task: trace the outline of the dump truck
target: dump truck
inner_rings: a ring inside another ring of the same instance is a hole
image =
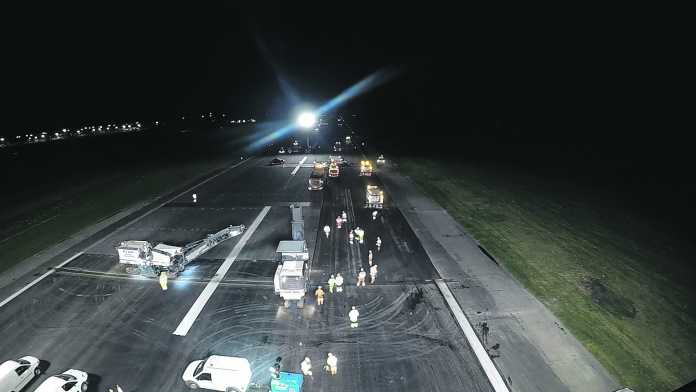
[[[372,163],[368,160],[361,160],[360,163],[360,171],[359,175],[362,176],[371,176],[373,171]]]
[[[304,298],[306,294],[308,281],[306,263],[309,259],[309,251],[304,236],[304,221],[302,215],[302,206],[290,205],[292,217],[291,225],[292,231],[292,240],[283,240],[279,242],[276,252],[278,264],[274,277],[274,291],[284,300],[284,304],[287,308],[291,302],[296,302],[298,308],[302,308],[304,304]]]
[[[379,186],[373,185],[367,185],[366,192],[366,201],[365,208],[374,208],[379,209],[383,208],[384,198],[384,192]]]
[[[326,177],[326,166],[320,163],[316,163],[313,168],[308,181],[309,185],[308,190],[323,190]]]
[[[208,234],[205,238],[180,246],[169,245],[162,243],[153,246],[149,241],[133,240],[122,241],[116,248],[119,258],[119,264],[124,265],[126,273],[147,276],[158,276],[162,271],[167,272],[168,277],[174,278],[183,271],[186,265],[227,239],[240,235],[245,231],[246,227],[242,225],[229,226],[213,234]]]

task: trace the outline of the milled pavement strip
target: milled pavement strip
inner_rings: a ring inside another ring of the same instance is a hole
[[[496,392],[509,392],[508,387],[485,349],[479,340],[474,330],[453,295],[446,283],[441,279],[435,279],[435,282],[463,332],[467,340],[483,369],[489,381]]]
[[[234,247],[208,284],[206,286],[173,333],[174,335],[185,336],[222,280],[253,233],[270,210],[271,206],[265,206],[250,226],[245,232],[240,240]]]
[[[83,250],[53,268],[60,268],[92,248],[98,245],[112,235],[131,225],[147,216],[165,205],[198,187],[223,174],[237,167],[242,164],[250,161],[252,157],[249,157],[196,184],[179,193],[127,223],[115,229],[110,233],[90,245]],[[0,303],[0,307],[5,305],[55,271],[51,269],[23,287],[19,290],[11,295]]]
[[[304,156],[302,160],[300,160],[300,161],[297,165],[293,170],[291,173],[291,176],[294,176],[307,159],[309,157],[305,156]]]
[[[57,266],[51,269],[40,276],[1,302],[0,303],[0,308],[2,307],[27,290],[35,285],[43,279],[53,273],[54,273],[56,268],[60,268],[67,264],[71,261],[83,254],[83,252],[79,252]]]

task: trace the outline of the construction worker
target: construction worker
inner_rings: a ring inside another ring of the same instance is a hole
[[[375,264],[370,267],[371,284],[374,284],[375,282],[376,277],[377,273],[377,265]]]
[[[378,210],[377,212],[376,210],[372,212],[372,219],[375,220],[376,220],[378,214]]]
[[[315,292],[316,300],[317,305],[323,305],[324,300],[324,296],[325,292],[323,291],[322,286],[318,286],[318,287]]]
[[[339,215],[336,219],[336,223],[337,229],[341,229],[342,227],[343,220],[342,219]]]
[[[280,377],[281,364],[282,359],[281,357],[277,357],[273,366],[270,367],[269,370],[271,373],[271,377],[277,379]]]
[[[378,252],[379,251],[381,250],[381,246],[382,242],[380,237],[378,235],[377,237],[376,244]]]
[[[358,227],[354,230],[355,232],[355,233],[358,238],[359,243],[362,244],[364,243],[364,230]]]
[[[352,308],[348,315],[351,325],[350,323],[351,328],[356,328],[358,325],[358,320],[359,312],[356,308],[356,306],[352,306]]]
[[[193,193],[195,194],[192,194],[192,198],[194,204],[195,203],[197,202],[197,194]]]
[[[166,271],[161,271],[159,278],[159,283],[161,287],[162,290],[165,291],[167,290],[167,284],[168,280],[167,273]]]
[[[325,225],[323,229],[327,238],[329,238],[330,230],[330,229],[329,225]]]
[[[339,293],[343,291],[343,286],[344,280],[341,274],[339,273],[338,272],[335,279],[336,287],[336,292]]]
[[[312,374],[311,367],[312,369],[311,361],[309,357],[305,357],[303,361],[301,363],[301,370],[304,376],[312,376]]]
[[[337,371],[337,357],[332,354],[333,353],[328,353],[327,359],[326,362],[326,367],[328,371],[329,371],[331,375],[336,375]]]
[[[372,250],[369,250],[368,253],[368,261],[370,266],[372,266],[373,260],[373,254]]]
[[[349,243],[352,245],[353,244],[354,234],[353,230],[352,229],[349,233]]]
[[[360,285],[365,286],[365,283],[366,273],[362,267],[361,266],[359,273],[358,272],[357,286],[359,287],[362,286]]]
[[[347,215],[345,211],[342,211],[341,217],[343,221],[343,222],[347,222]]]
[[[330,277],[328,281],[329,288],[329,292],[332,293],[333,293],[335,285],[336,285],[336,280],[334,276],[335,275],[330,275]]]

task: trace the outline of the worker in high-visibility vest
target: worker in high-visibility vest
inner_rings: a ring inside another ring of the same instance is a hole
[[[370,267],[371,284],[374,284],[375,282],[376,277],[377,273],[377,264],[375,264]]]
[[[360,268],[360,270],[358,274],[357,285],[358,287],[363,286],[365,286],[365,283],[366,273],[363,268]]]
[[[303,361],[301,363],[301,370],[304,376],[312,376],[312,368],[311,361],[309,357],[305,357]]]
[[[193,193],[195,194],[192,194],[192,198],[194,204],[195,203],[197,202],[197,194]]]
[[[341,229],[342,227],[343,220],[342,219],[339,215],[336,219],[336,225],[337,229]]]
[[[354,230],[360,244],[363,244],[364,242],[364,230],[358,227]]]
[[[315,292],[316,299],[317,305],[322,305],[324,301],[324,297],[325,293],[322,288],[322,286],[318,286],[318,287]]]
[[[369,250],[368,253],[368,262],[370,266],[372,266],[373,260],[373,254],[372,250]]]
[[[380,237],[378,235],[376,242],[377,250],[379,251],[381,250],[381,246],[382,242]]]
[[[347,222],[347,215],[345,211],[342,211],[341,217],[343,221],[343,222]]]
[[[335,275],[330,275],[330,277],[328,281],[329,291],[331,293],[333,293],[335,285],[336,285],[336,280],[334,276]]]
[[[328,353],[327,359],[326,362],[326,367],[328,371],[329,371],[331,375],[336,375],[337,371],[337,357],[332,354],[333,353]]]
[[[376,220],[378,213],[376,210],[372,212],[372,219],[375,220]]]
[[[338,293],[343,292],[343,286],[344,280],[341,274],[337,272],[335,280],[336,284],[336,292]]]
[[[354,236],[354,231],[352,230],[350,230],[349,235],[349,242],[352,246],[353,242]]]
[[[359,312],[356,308],[356,306],[352,306],[352,308],[348,315],[351,324],[351,328],[355,328],[358,327],[358,320]]]
[[[166,291],[167,289],[167,284],[168,280],[167,273],[166,271],[161,271],[159,278],[159,283],[163,291]]]

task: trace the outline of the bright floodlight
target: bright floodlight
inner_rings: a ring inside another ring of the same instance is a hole
[[[315,125],[316,121],[316,115],[310,112],[305,112],[300,114],[297,120],[298,123],[300,127],[308,129],[313,127]]]

